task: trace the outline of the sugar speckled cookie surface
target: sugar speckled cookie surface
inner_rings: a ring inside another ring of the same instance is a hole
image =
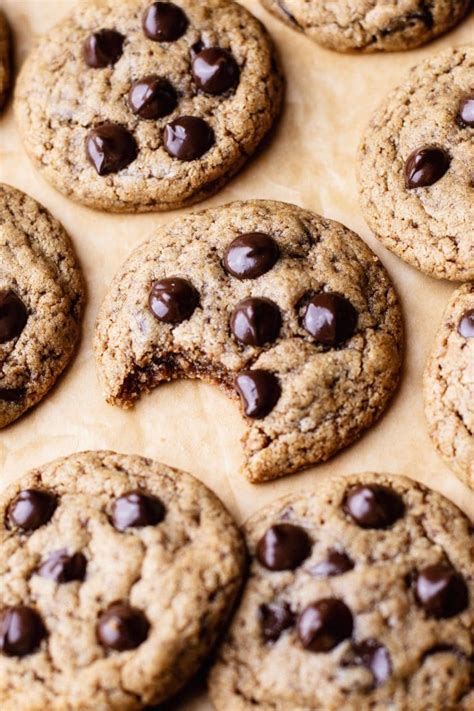
[[[241,536],[223,505],[206,487],[192,477],[141,457],[104,452],[86,452],[57,460],[29,472],[0,496],[0,706],[3,711],[65,711],[135,711],[152,702],[160,703],[184,684],[202,661],[230,612],[241,582],[244,554]]]
[[[99,375],[107,401],[129,408],[143,393],[166,381],[183,377],[202,379],[220,385],[233,398],[240,396],[245,419],[243,471],[254,482],[271,479],[324,460],[355,439],[380,416],[398,382],[402,343],[400,310],[391,282],[381,263],[357,235],[341,225],[289,204],[267,201],[247,201],[190,214],[158,229],[154,237],[136,250],[119,271],[108,292],[97,321],[95,347]]]
[[[232,0],[181,0],[153,3],[148,0],[93,0],[79,4],[71,16],[52,29],[26,61],[19,78],[16,94],[16,115],[26,149],[46,179],[69,197],[92,207],[112,211],[134,212],[172,209],[204,199],[218,190],[245,162],[269,130],[280,109],[283,85],[276,63],[271,42],[263,26],[243,7]]]
[[[2,109],[6,101],[11,81],[11,58],[10,35],[10,31],[4,13],[0,10],[0,110]]]
[[[261,0],[262,4],[277,16],[295,29],[298,29],[323,46],[339,51],[356,51],[371,52],[379,50],[392,51],[411,49],[425,43],[456,25],[465,14],[471,0],[433,0],[429,3],[422,0]]]
[[[425,369],[424,384],[425,411],[429,426],[430,434],[436,447],[448,464],[464,482],[474,489],[474,283],[468,283],[456,290],[453,294],[447,306]]]
[[[68,236],[58,221],[43,207],[30,197],[12,187],[0,184],[0,428],[9,424],[38,402],[52,386],[71,358],[79,337],[84,294],[81,272]]]
[[[466,711],[473,708],[474,692],[472,685],[474,639],[474,568],[472,527],[466,516],[444,497],[404,477],[360,473],[347,478],[333,478],[321,489],[290,495],[267,506],[251,518],[245,528],[252,561],[246,590],[210,678],[210,692],[216,711],[380,711]]]
[[[385,246],[413,266],[434,277],[455,280],[472,280],[474,276],[474,189],[473,176],[474,154],[474,46],[449,49],[426,60],[412,69],[406,82],[390,93],[375,113],[367,129],[361,145],[358,168],[362,209],[370,226]]]

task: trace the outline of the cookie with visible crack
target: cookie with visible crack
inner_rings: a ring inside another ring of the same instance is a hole
[[[0,112],[3,108],[7,99],[11,83],[11,39],[9,27],[5,16],[0,8]]]
[[[94,208],[120,212],[138,212],[173,209],[205,199],[222,187],[253,153],[272,126],[282,103],[283,81],[277,67],[271,40],[258,20],[234,0],[181,0],[153,3],[148,0],[90,0],[80,4],[70,16],[53,29],[30,56],[22,69],[16,93],[16,117],[28,153],[47,180],[69,197]]]
[[[369,225],[386,247],[413,266],[433,277],[464,281],[474,279],[474,58],[474,46],[448,49],[426,60],[412,69],[406,82],[390,93],[374,115],[367,129],[360,148],[358,169],[362,208]]]
[[[455,473],[468,485],[474,489],[474,283],[468,283],[456,290],[453,294],[447,306],[424,372],[424,389],[425,411],[429,426],[430,435],[438,451]]]
[[[196,378],[220,385],[232,397],[241,399],[245,420],[243,472],[254,482],[275,478],[325,460],[360,436],[382,413],[398,382],[402,348],[401,317],[396,295],[383,265],[357,235],[341,225],[290,204],[268,201],[252,201],[235,203],[190,214],[158,229],[154,237],[136,250],[119,271],[108,292],[97,321],[95,347],[98,370],[106,400],[127,409],[143,394],[161,383],[179,378]]]
[[[370,709],[374,711],[467,711],[473,708],[474,636],[474,564],[472,527],[467,517],[446,498],[405,477],[366,473],[332,479],[317,490],[295,493],[276,501],[254,514],[245,527],[251,559],[250,576],[240,605],[210,677],[210,693],[217,711],[354,711]]]
[[[261,0],[263,6],[290,26],[302,32],[322,46],[341,52],[357,51],[361,52],[394,51],[411,49],[419,46],[442,34],[456,25],[465,15],[472,0],[290,0]]]
[[[81,272],[68,236],[62,226],[44,207],[22,192],[9,186],[0,184],[0,428],[5,427],[42,399],[52,387],[72,357],[79,338],[84,296],[84,289]]]
[[[32,470],[0,496],[0,705],[3,711],[47,711],[116,709],[134,711],[152,703],[160,703],[178,690],[199,667],[229,615],[242,580],[245,547],[238,529],[221,502],[210,490],[191,476],[142,457],[100,451],[75,454]]]

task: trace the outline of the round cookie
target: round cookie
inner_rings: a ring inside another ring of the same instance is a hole
[[[408,79],[402,86],[390,93],[374,115],[361,144],[358,169],[362,206],[367,222],[385,246],[413,266],[434,277],[455,280],[472,280],[474,276],[474,195],[473,180],[474,148],[474,46],[447,50],[429,59],[412,69]]]
[[[220,385],[233,399],[240,396],[245,417],[243,472],[254,482],[272,479],[324,460],[354,440],[380,416],[398,382],[402,347],[401,316],[396,296],[383,265],[358,236],[341,225],[289,204],[269,201],[247,201],[190,214],[160,228],[153,238],[135,251],[116,275],[97,320],[95,346],[98,370],[107,401],[128,408],[144,393],[161,383],[182,377],[196,378]]]
[[[367,473],[331,479],[324,487],[280,499],[255,514],[245,527],[252,560],[250,575],[242,600],[210,678],[210,692],[217,711],[387,711],[466,711],[473,708],[474,692],[472,685],[474,638],[474,569],[472,528],[466,516],[444,497],[406,478]]]
[[[160,703],[180,688],[198,668],[229,615],[242,578],[244,547],[239,531],[218,498],[194,477],[144,458],[107,452],[85,452],[52,462],[29,472],[0,496],[0,545],[2,564],[0,572],[0,707],[6,710],[47,711],[115,709],[135,711],[152,702]]]
[[[424,372],[424,389],[425,411],[429,426],[430,435],[438,451],[455,473],[470,487],[474,489],[474,283],[468,283],[457,289],[453,294],[447,306]]]
[[[84,296],[82,276],[70,240],[64,229],[45,208],[30,197],[12,187],[0,184],[0,428],[5,427],[42,399],[51,388],[72,357],[79,338]]]
[[[292,27],[301,31],[322,46],[341,52],[355,51],[372,52],[380,50],[394,51],[411,49],[427,42],[445,32],[454,26],[463,18],[470,4],[470,0],[433,0],[428,3],[422,0],[261,0],[262,5]]]
[[[5,16],[0,9],[0,112],[6,103],[11,81],[11,58],[10,31]]]
[[[149,0],[92,0],[80,4],[68,18],[55,27],[33,52],[22,69],[16,93],[16,116],[27,151],[47,180],[72,199],[101,210],[138,212],[173,209],[202,200],[216,192],[246,162],[273,124],[282,104],[283,82],[276,65],[272,44],[263,26],[245,8],[231,0],[181,0],[153,3]]]

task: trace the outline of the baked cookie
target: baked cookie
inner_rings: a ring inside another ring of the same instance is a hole
[[[245,8],[231,0],[181,0],[153,3],[148,0],[93,0],[79,5],[71,16],[54,28],[30,56],[21,73],[16,94],[16,115],[27,151],[48,181],[68,196],[84,204],[104,210],[137,212],[173,209],[205,199],[217,191],[242,166],[268,132],[280,109],[283,87],[270,40],[263,26]]]
[[[474,283],[467,283],[455,291],[448,304],[424,373],[424,387],[425,409],[431,437],[438,451],[448,464],[466,484],[474,489]]]
[[[391,92],[372,118],[361,145],[359,159],[359,180],[361,191],[361,205],[368,223],[385,246],[414,267],[434,277],[455,280],[473,280],[474,276],[474,50],[473,46],[449,49],[429,59],[412,69],[408,79],[402,86]]]
[[[472,684],[474,641],[474,566],[472,529],[466,516],[444,497],[404,477],[360,473],[348,478],[334,478],[319,490],[292,494],[267,506],[251,518],[246,527],[248,545],[253,559],[243,599],[210,677],[210,692],[217,711],[428,711],[467,711],[474,706],[474,691]]]
[[[182,377],[195,378],[218,384],[234,398],[241,397],[246,423],[243,472],[254,482],[271,479],[324,460],[355,439],[379,417],[398,382],[401,356],[401,318],[397,299],[384,267],[359,237],[341,225],[293,205],[269,201],[247,201],[190,214],[160,228],[153,238],[134,252],[117,275],[107,295],[97,320],[95,347],[100,379],[108,402],[130,408],[140,395],[161,383]]]
[[[200,665],[229,615],[241,583],[245,549],[236,525],[217,497],[194,477],[141,457],[105,452],[85,452],[54,461],[30,472],[0,496],[0,706],[3,711],[73,711],[137,710],[149,703],[163,701],[185,683]]]
[[[294,28],[301,31],[321,45],[340,52],[356,51],[371,52],[380,50],[391,51],[411,49],[427,42],[455,26],[465,14],[470,4],[470,0],[432,0],[428,3],[422,0],[261,0],[262,4],[275,15]]]
[[[84,295],[82,277],[70,240],[60,223],[42,206],[30,197],[12,187],[0,184],[0,428],[5,427],[38,402],[51,388],[72,357],[79,337]]]
[[[3,107],[7,98],[11,82],[11,58],[10,31],[5,16],[0,8],[0,112]]]

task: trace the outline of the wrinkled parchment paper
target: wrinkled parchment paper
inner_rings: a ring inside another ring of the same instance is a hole
[[[242,0],[265,23],[275,39],[288,81],[286,105],[282,120],[269,145],[235,180],[202,206],[219,205],[236,199],[267,198],[289,201],[340,221],[360,234],[383,260],[400,294],[405,320],[407,347],[402,384],[385,417],[358,442],[326,463],[300,474],[259,486],[248,484],[238,473],[241,455],[239,441],[243,427],[238,408],[216,389],[201,383],[181,382],[163,386],[140,402],[133,412],[123,412],[104,403],[97,383],[91,345],[94,320],[110,280],[130,251],[152,234],[156,226],[175,218],[179,212],[147,215],[107,215],[78,206],[50,188],[35,171],[23,151],[10,106],[0,119],[0,180],[30,193],[62,221],[72,238],[87,280],[88,300],[81,346],[77,357],[55,389],[37,408],[0,434],[0,484],[2,488],[32,466],[81,450],[103,448],[146,455],[192,473],[216,491],[240,522],[265,503],[292,490],[304,490],[333,475],[372,470],[408,475],[445,494],[474,518],[474,496],[440,460],[429,439],[423,413],[422,390],[423,367],[444,308],[454,285],[425,277],[381,247],[366,226],[358,206],[354,159],[362,131],[383,95],[403,79],[409,67],[445,47],[474,41],[474,19],[472,15],[453,32],[421,49],[402,53],[365,56],[343,55],[324,50],[272,18],[260,6],[258,0]],[[0,0],[15,32],[17,68],[37,39],[67,13],[77,0]],[[168,708],[178,711],[211,711],[199,681]]]

